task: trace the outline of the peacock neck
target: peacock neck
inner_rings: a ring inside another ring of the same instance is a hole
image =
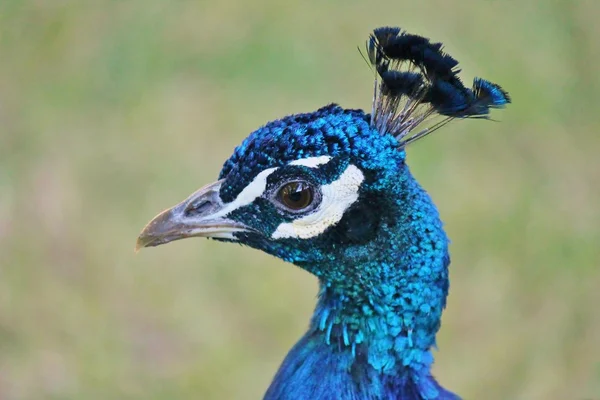
[[[377,293],[383,296],[373,296],[358,301],[325,284],[321,285],[319,301],[311,321],[308,333],[321,340],[334,351],[349,352],[358,363],[364,363],[378,373],[392,376],[413,375],[417,378],[424,373],[428,375],[433,359],[430,349],[435,346],[435,337],[440,325],[440,317],[443,300],[439,298],[433,302],[431,297],[441,294],[429,289],[429,293],[420,292],[417,296],[411,296],[410,288],[419,285],[406,279],[406,284],[400,287],[391,286],[389,293]],[[427,293],[430,298],[424,298]]]
[[[371,225],[371,241],[355,246],[347,246],[335,257],[315,265],[305,264],[301,266],[319,277],[320,285],[319,299],[307,333],[289,353],[267,393],[266,399],[404,399],[408,400],[433,399],[457,399],[455,395],[440,387],[430,373],[433,357],[431,353],[448,293],[448,242],[436,209],[427,194],[406,170],[396,176],[387,193],[396,191],[397,195],[385,197],[384,201],[393,202],[383,205],[381,209],[394,210],[376,218],[363,217],[361,224]],[[374,194],[365,193],[365,205],[381,200]],[[358,210],[351,220],[357,220]]]
[[[319,300],[308,331],[286,357],[265,397],[270,400],[382,399],[417,400],[458,400],[457,396],[441,387],[431,375],[430,370],[433,359],[430,348],[435,345],[435,334],[440,325],[439,316],[434,309],[426,313],[422,302],[415,302],[414,306],[422,309],[408,308],[402,309],[395,302],[387,303],[379,299],[358,305],[345,294],[322,282]],[[440,308],[444,301],[440,299]]]

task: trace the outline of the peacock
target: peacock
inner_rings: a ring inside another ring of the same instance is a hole
[[[455,119],[490,119],[490,108],[503,108],[511,101],[508,93],[498,85],[477,77],[469,89],[460,80],[457,60],[443,51],[442,44],[395,27],[380,27],[369,35],[363,55],[376,76],[371,113],[330,104],[313,112],[290,115],[268,123],[251,133],[224,163],[217,182],[206,185],[180,203],[154,217],[138,236],[136,250],[190,237],[204,237],[251,246],[300,267],[319,278],[318,302],[306,333],[288,353],[264,396],[266,400],[459,399],[457,395],[442,387],[431,374],[436,337],[449,289],[449,263],[448,240],[437,210],[429,195],[411,174],[406,162],[406,147]]]

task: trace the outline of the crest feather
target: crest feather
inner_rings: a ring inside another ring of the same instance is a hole
[[[511,101],[509,94],[498,85],[480,78],[474,78],[472,89],[466,88],[458,76],[458,61],[450,55],[442,51],[443,43],[432,43],[428,38],[408,33],[397,27],[382,27],[374,30],[366,43],[368,59],[376,71],[374,100],[371,116],[371,125],[383,134],[392,134],[404,146],[434,131],[455,118],[480,118],[489,119],[490,108],[502,108]],[[442,117],[426,128],[425,124],[436,117]],[[424,129],[416,130],[421,125]]]

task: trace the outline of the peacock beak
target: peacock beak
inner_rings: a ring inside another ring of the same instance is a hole
[[[162,212],[152,219],[144,228],[137,239],[135,248],[136,252],[145,247],[151,247],[190,237],[202,237],[235,240],[234,232],[246,232],[252,230],[245,225],[227,218],[226,214],[230,211],[222,202],[218,192],[224,180],[219,180],[198,190],[182,202]]]

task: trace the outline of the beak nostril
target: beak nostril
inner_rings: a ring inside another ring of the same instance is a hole
[[[188,217],[197,216],[201,215],[205,213],[212,208],[212,202],[206,199],[202,199],[195,202],[192,202],[186,209],[184,214]]]
[[[223,205],[219,196],[219,190],[223,180],[220,180],[201,188],[192,194],[183,202],[178,207],[178,212],[181,213],[183,208],[183,217],[204,217],[218,211]]]

